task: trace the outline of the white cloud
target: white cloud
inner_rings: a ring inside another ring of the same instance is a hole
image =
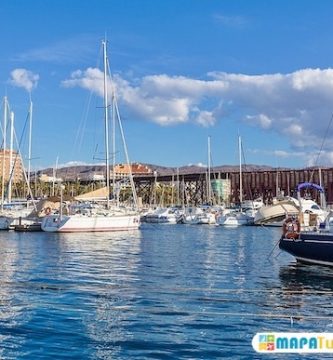
[[[70,161],[66,163],[57,164],[57,168],[59,169],[60,168],[72,167],[79,166],[89,166],[102,165],[106,165],[102,162],[97,164],[95,163],[90,163],[82,161]]]
[[[104,95],[103,94],[103,90],[104,82],[103,73],[99,69],[93,68],[89,68],[85,71],[77,70],[72,73],[70,79],[65,80],[61,83],[65,87],[80,87],[84,89],[92,91],[96,93],[100,96]]]
[[[200,111],[196,117],[195,116],[195,121],[199,124],[206,127],[211,126],[212,126],[215,124],[216,120],[212,112],[206,111]]]
[[[10,83],[14,86],[23,88],[27,91],[31,93],[32,89],[36,88],[39,79],[39,75],[32,72],[28,70],[21,68],[17,69],[16,69],[11,72],[11,76]]]
[[[283,150],[276,150],[273,152],[276,157],[280,157],[285,158],[290,156],[292,155],[288,152]]]
[[[333,151],[331,150],[325,151],[325,150],[320,152],[309,154],[307,158],[307,166],[323,166],[323,167],[333,164]]]
[[[250,123],[256,124],[258,125],[262,128],[264,129],[268,129],[271,127],[272,123],[272,119],[270,119],[267,115],[263,114],[259,114],[254,116],[250,115],[248,115],[244,118]]]
[[[233,74],[222,72],[211,72],[206,79],[192,79],[184,76],[152,75],[132,82],[119,76],[114,78],[117,88],[118,98],[121,103],[121,110],[126,109],[128,116],[154,122],[164,126],[190,122],[205,126],[214,126],[217,121],[224,121],[230,119],[243,122],[262,129],[280,134],[296,149],[305,148],[319,149],[332,113],[333,95],[333,69],[304,69],[288,74],[271,74],[255,75]],[[90,68],[84,71],[78,71],[72,74],[71,78],[63,82],[63,86],[79,86],[93,91],[101,96],[103,87],[101,70]],[[329,145],[328,141],[325,146]]]
[[[284,130],[286,130],[286,134],[288,134],[292,136],[301,136],[303,130],[301,126],[297,124],[291,124]]]
[[[205,164],[201,162],[194,164],[191,163],[186,166],[197,166],[203,168],[207,168],[207,164]]]
[[[266,156],[270,156],[276,158],[300,157],[304,158],[306,155],[306,153],[299,151],[300,152],[293,151],[289,151],[277,149],[272,151],[271,150],[255,149],[247,149],[248,152],[255,154],[261,154]]]
[[[309,90],[320,89],[324,92],[330,89],[333,85],[333,69],[327,69],[323,70],[319,69],[304,69],[295,72],[292,77],[292,84],[295,89],[300,91]]]

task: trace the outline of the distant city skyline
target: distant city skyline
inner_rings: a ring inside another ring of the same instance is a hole
[[[206,166],[208,161],[207,140],[211,136],[211,154],[212,166],[238,164],[238,135],[242,137],[245,163],[278,167],[302,168],[310,165],[333,166],[332,118],[333,110],[333,49],[330,45],[333,26],[331,19],[333,3],[329,1],[298,0],[264,1],[139,0],[100,0],[96,2],[88,0],[38,0],[23,2],[19,0],[5,0],[0,3],[3,31],[0,52],[2,95],[7,96],[11,109],[15,115],[15,129],[25,164],[28,158],[28,114],[30,97],[33,103],[32,169],[79,164],[103,164],[103,127],[101,55],[101,39],[107,37],[110,65],[117,91],[118,102],[131,162],[145,163],[171,167],[179,167],[191,164]],[[122,153],[120,143],[117,138],[116,156]],[[125,161],[119,156],[117,162]]]

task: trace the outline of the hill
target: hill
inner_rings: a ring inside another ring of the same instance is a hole
[[[103,175],[105,172],[105,165],[79,165],[77,166],[62,167],[56,170],[56,177],[61,178],[65,181],[73,181],[77,180],[86,181],[92,179],[92,174],[98,174]],[[185,174],[204,173],[208,170],[206,166],[190,165],[179,167],[168,167],[151,164],[141,164],[146,166],[152,170],[152,173],[157,172],[158,175],[170,175],[179,173],[179,175]],[[222,165],[210,168],[212,172],[239,172],[239,165]],[[243,165],[243,172],[254,171],[273,171],[275,168],[263,165]],[[37,172],[37,176],[44,174],[52,177],[54,173],[54,168],[47,168]]]

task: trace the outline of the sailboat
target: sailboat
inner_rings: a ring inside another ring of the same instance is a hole
[[[17,143],[17,140],[14,125],[14,112],[10,110],[10,120],[9,124],[10,136],[10,146],[7,150],[7,120],[9,108],[8,98],[5,95],[4,100],[3,136],[2,161],[2,180],[0,218],[0,230],[8,230],[20,227],[25,229],[32,228],[36,229],[40,228],[39,220],[36,214],[36,207],[29,184],[29,180],[24,170],[23,173],[28,189],[28,194],[31,201],[20,199],[12,200],[12,183],[15,176],[15,164],[18,163],[24,164],[22,158],[18,142],[17,145],[18,150],[14,152],[14,137]],[[31,124],[32,101],[30,101],[29,119]],[[30,159],[31,147],[31,134],[29,137],[29,157]],[[8,179],[5,190],[5,183],[8,176]],[[8,163],[5,162],[8,155]],[[29,178],[30,169],[27,173]],[[30,127],[30,135],[31,133],[31,125]]]
[[[333,233],[330,227],[329,221],[332,213],[318,212],[317,208],[306,211],[302,208],[302,202],[300,196],[301,189],[305,187],[310,187],[318,190],[323,198],[324,190],[320,185],[309,183],[303,183],[298,185],[297,191],[298,197],[300,203],[299,214],[287,217],[283,224],[282,231],[282,235],[279,241],[279,248],[295,257],[297,261],[303,263],[329,266],[333,266]]]
[[[103,51],[104,75],[104,111],[105,143],[106,165],[106,173],[107,201],[106,206],[97,205],[90,202],[82,204],[70,206],[64,210],[62,205],[60,208],[59,214],[49,215],[44,218],[41,225],[42,230],[48,232],[106,232],[130,230],[134,230],[140,228],[140,216],[137,210],[137,198],[130,165],[129,168],[129,180],[132,192],[134,203],[134,208],[130,209],[120,206],[119,201],[111,206],[110,199],[110,175],[109,152],[109,136],[108,129],[109,115],[108,88],[107,84],[110,77],[107,72],[108,66],[107,50],[106,41],[102,41]],[[112,93],[112,101],[113,117],[117,116],[119,126],[123,140],[127,163],[129,164],[128,156],[123,134],[115,93]],[[113,193],[115,194],[117,186],[113,175]],[[61,189],[61,199],[62,197],[62,187]]]
[[[211,183],[211,138],[212,137],[208,136],[207,151],[208,149],[208,167],[206,177],[206,185],[207,183],[206,189],[207,205],[199,207],[191,206],[184,207],[183,214],[180,216],[178,221],[179,223],[195,225],[216,225],[216,212],[213,208],[213,203],[214,203],[213,199]]]
[[[239,189],[240,193],[239,198],[240,204],[240,208],[234,209],[224,209],[221,215],[218,216],[216,222],[217,225],[235,227],[243,225],[253,225],[253,216],[246,214],[242,209],[243,197],[242,174],[242,160],[241,162],[242,146],[241,138],[239,135],[238,139],[239,155],[239,171],[240,177],[239,175],[240,187]]]

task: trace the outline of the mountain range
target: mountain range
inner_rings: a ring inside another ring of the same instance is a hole
[[[105,165],[76,165],[78,166],[73,166],[58,168],[60,169],[48,168],[37,171],[37,176],[44,174],[51,176],[55,176],[64,180],[62,181],[85,180],[92,179],[92,175],[103,174],[105,173]],[[205,173],[207,170],[207,166],[190,165],[179,167],[168,167],[150,164],[141,164],[151,169],[152,173],[157,172],[158,175],[169,175],[176,174],[183,175],[188,174]],[[272,167],[264,165],[243,165],[242,169],[244,172],[261,171],[272,171],[276,169]],[[212,172],[239,172],[239,165],[222,165],[210,168]]]

